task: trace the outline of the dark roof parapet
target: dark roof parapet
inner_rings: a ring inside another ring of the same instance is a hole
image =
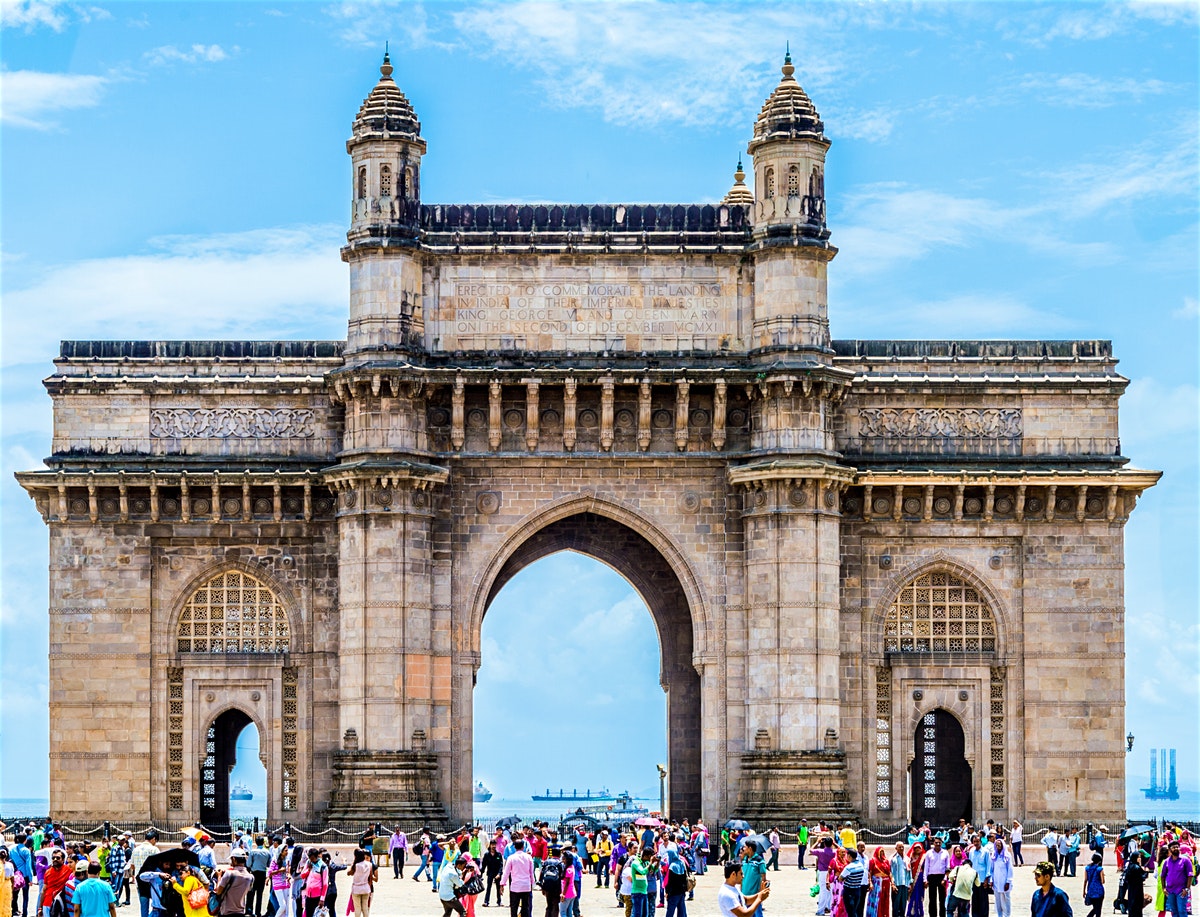
[[[426,232],[543,232],[548,231],[599,232],[749,232],[751,219],[750,207],[741,205],[719,204],[597,204],[590,205],[531,204],[439,204],[421,206],[420,225]]]
[[[1112,345],[1110,340],[835,340],[831,342],[836,357],[863,360],[896,359],[929,360],[982,359],[989,360],[1012,359],[1037,360],[1113,360]]]
[[[339,359],[346,342],[309,340],[277,341],[196,340],[162,340],[140,341],[118,340],[61,340],[59,360],[109,360],[132,359],[154,360],[219,359],[229,360],[298,359]]]

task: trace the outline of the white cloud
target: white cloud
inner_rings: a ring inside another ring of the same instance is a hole
[[[1200,317],[1200,301],[1194,296],[1185,296],[1183,303],[1180,307],[1172,312],[1172,317],[1187,319]]]
[[[1042,74],[1030,73],[1021,78],[1018,85],[1020,89],[1035,93],[1039,103],[1089,108],[1103,108],[1115,105],[1139,102],[1147,96],[1162,94],[1174,88],[1171,84],[1155,79],[1138,79],[1115,77],[1100,77],[1084,73],[1060,74]]]
[[[1194,26],[1197,21],[1197,8],[1195,2],[1158,2],[1154,0],[1139,0],[1125,3],[1051,4],[1042,9],[1020,6],[1016,18],[1000,22],[1001,33],[1008,37],[1038,47],[1043,47],[1057,41],[1081,42],[1103,40],[1115,35],[1137,31],[1149,26],[1169,27],[1178,26]]]
[[[827,133],[834,138],[859,139],[871,142],[881,142],[889,138],[894,128],[898,114],[896,108],[881,108],[876,110],[862,111],[844,110],[827,118]]]
[[[150,64],[158,66],[173,63],[210,63],[224,61],[230,56],[221,46],[216,44],[208,45],[198,43],[192,45],[187,49],[181,50],[173,45],[161,46],[145,53],[144,57]],[[240,50],[236,45],[231,49],[234,54]]]
[[[1164,442],[1182,444],[1186,450],[1190,441],[1193,461],[1195,437],[1200,424],[1200,387],[1194,384],[1167,386],[1152,377],[1142,377],[1133,380],[1121,399],[1120,414],[1122,449],[1128,455],[1153,455],[1162,453]]]
[[[30,33],[44,27],[60,33],[72,22],[90,22],[111,17],[108,11],[99,7],[76,3],[66,3],[59,0],[0,0],[0,28],[20,28]]]
[[[23,288],[5,290],[3,365],[46,358],[56,352],[58,338],[109,338],[117,328],[127,338],[285,337],[323,328],[329,337],[343,337],[347,283],[345,268],[336,254],[342,233],[338,226],[284,228],[202,237],[171,237],[153,241],[151,253],[47,265]]]
[[[18,70],[0,72],[0,120],[11,126],[45,129],[58,127],[51,116],[67,110],[95,107],[99,104],[109,80],[102,76]]]
[[[958,197],[942,192],[890,184],[865,187],[846,196],[835,240],[840,249],[839,270],[846,276],[880,273],[921,257],[937,247],[963,246],[979,237],[995,235],[1025,218],[1031,210],[1005,207],[987,199]]]

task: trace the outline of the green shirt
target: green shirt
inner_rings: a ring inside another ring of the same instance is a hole
[[[478,835],[472,835],[469,841],[469,852],[473,859],[478,860],[481,856],[482,850],[481,841]]]
[[[648,871],[648,866],[639,856],[633,858],[630,866],[631,872],[631,894],[646,894],[648,891],[647,875]]]
[[[797,832],[797,841],[800,846],[807,846],[809,837],[809,828],[806,826],[801,826]]]
[[[766,870],[766,865],[761,855],[757,854],[749,859],[742,862],[743,876],[741,890],[743,895],[748,897],[757,894],[760,890]]]

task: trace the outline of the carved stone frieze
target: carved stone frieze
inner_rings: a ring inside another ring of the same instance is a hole
[[[316,415],[312,409],[277,408],[273,409],[257,408],[173,409],[156,409],[151,412],[150,431],[153,438],[245,438],[260,439],[283,438],[310,438],[316,435]]]
[[[969,438],[1016,439],[1022,436],[1022,411],[1018,408],[988,409],[949,408],[935,409],[909,408],[902,409],[886,408],[869,408],[860,411],[861,433],[862,437],[903,438]]]

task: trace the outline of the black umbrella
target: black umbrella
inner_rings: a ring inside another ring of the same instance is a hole
[[[520,824],[521,820],[519,816],[514,815],[499,819],[496,823],[497,827],[506,828]]]
[[[182,863],[192,866],[200,866],[198,856],[190,850],[180,847],[167,849],[147,857],[140,872],[169,872],[168,867],[173,864]]]
[[[759,853],[765,856],[771,848],[770,840],[763,834],[745,836],[739,840],[738,845],[739,850],[748,844],[753,845]]]
[[[724,823],[723,827],[728,830],[747,831],[751,831],[753,830],[750,824],[744,820],[732,819]]]
[[[1119,841],[1124,841],[1137,836],[1148,833],[1154,833],[1157,829],[1151,825],[1142,825],[1134,826],[1127,829],[1119,836]]]

